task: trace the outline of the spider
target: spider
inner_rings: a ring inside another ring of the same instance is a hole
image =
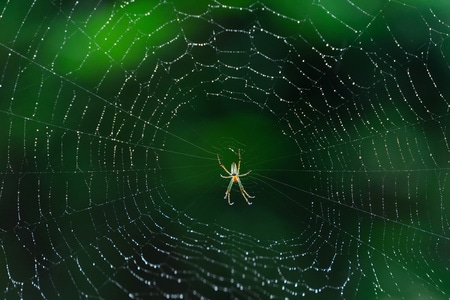
[[[225,194],[224,199],[228,198],[228,203],[229,205],[233,205],[235,203],[230,201],[230,193],[233,183],[237,182],[239,186],[241,193],[249,206],[253,203],[248,200],[248,198],[253,198],[256,196],[250,196],[245,190],[241,182],[240,177],[242,177],[248,175],[251,171],[251,170],[243,174],[239,174],[240,168],[241,158],[240,153],[240,149],[238,149],[238,162],[237,166],[236,163],[232,161],[231,168],[231,172],[228,171],[225,166],[221,163],[219,155],[217,154],[218,161],[220,166],[221,166],[229,176],[219,175],[223,178],[231,178],[226,191]]]

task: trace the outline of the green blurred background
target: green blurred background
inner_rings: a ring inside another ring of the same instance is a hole
[[[57,3],[40,1],[10,1],[0,6],[1,131],[0,136],[0,243],[3,255],[0,265],[0,289],[5,298],[57,298],[63,296],[114,298],[192,293],[215,297],[213,286],[224,287],[222,297],[304,296],[323,298],[444,298],[449,293],[448,182],[449,27],[449,4],[439,1],[350,1],[228,1],[224,2],[204,1],[114,1]],[[232,191],[233,207],[223,199],[228,182],[216,159],[218,153],[227,169],[236,158],[237,148],[242,150],[242,172],[253,171],[241,180],[249,194],[256,196],[251,207],[246,204],[235,184]]]

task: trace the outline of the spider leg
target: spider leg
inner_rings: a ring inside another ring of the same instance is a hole
[[[249,206],[250,205],[253,203],[249,201],[248,198],[255,198],[255,196],[250,196],[245,190],[239,178],[238,181],[238,182],[241,193]]]
[[[240,153],[240,149],[238,149],[238,167],[237,170],[239,174],[240,169],[241,157]]]
[[[249,194],[243,189],[241,189],[241,192],[248,205],[250,205],[253,203],[249,201],[248,198],[254,198],[254,196],[247,195]]]
[[[220,159],[219,155],[217,153],[217,157],[219,164],[227,174],[231,175],[231,174],[221,162]]]
[[[239,174],[239,177],[245,176],[249,174],[252,170],[249,171],[243,174]]]
[[[224,199],[228,198],[228,203],[229,205],[233,205],[234,203],[235,202],[231,202],[230,198],[230,194],[231,188],[233,184],[233,179],[231,179],[228,185],[227,189],[225,193]]]
[[[223,178],[231,178],[234,176],[231,175],[227,176],[221,175],[223,174],[218,174]]]

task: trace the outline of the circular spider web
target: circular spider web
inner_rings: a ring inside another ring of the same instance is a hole
[[[80,1],[8,0],[0,5],[0,208],[0,292],[4,298],[210,298],[312,298],[335,299],[427,298],[444,299],[450,295],[449,180],[449,83],[450,23],[447,3],[418,1],[194,1]],[[252,172],[241,180],[248,194],[256,196],[248,206],[235,183],[231,191],[232,207],[223,199],[229,180],[222,179],[217,154],[228,169],[241,151],[241,173]]]

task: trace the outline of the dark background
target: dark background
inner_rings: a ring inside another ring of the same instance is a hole
[[[339,1],[213,2],[102,1],[94,2],[10,1],[0,6],[0,181],[0,293],[6,298],[61,298],[185,297],[266,298],[270,295],[283,297],[380,299],[385,298],[448,298],[449,245],[448,138],[449,106],[449,5],[442,2]],[[241,148],[242,172],[253,171],[241,179],[248,193],[255,196],[253,205],[247,206],[235,183],[231,195],[233,207],[223,197],[228,181],[219,177],[218,153],[228,170]]]

